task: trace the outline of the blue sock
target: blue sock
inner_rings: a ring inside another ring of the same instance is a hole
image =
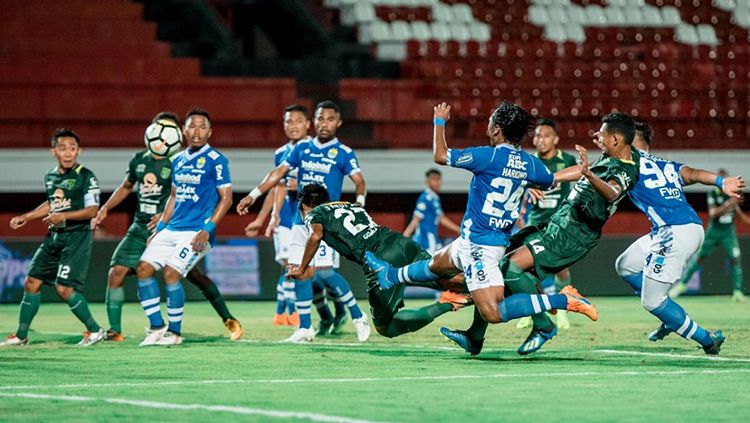
[[[295,303],[300,319],[300,329],[307,329],[312,328],[311,314],[312,296],[313,298],[312,285],[312,279],[305,280],[295,280],[295,293],[296,299]]]
[[[169,323],[168,326],[168,330],[173,333],[179,335],[181,334],[181,323],[183,318],[183,314],[185,302],[185,290],[179,281],[176,283],[166,285],[167,295],[167,311]]]
[[[359,319],[364,315],[357,304],[357,302],[352,293],[349,285],[345,278],[333,269],[326,269],[324,270],[319,270],[318,275],[331,290],[341,303],[346,304],[350,312],[353,319]]]
[[[556,277],[550,276],[540,282],[540,285],[544,293],[549,295],[554,294],[556,293],[555,278]]]
[[[313,295],[312,299],[312,303],[316,308],[321,320],[332,320],[333,317],[327,304],[327,295],[324,283],[317,273],[316,273],[311,286]]]
[[[671,299],[667,298],[664,302],[655,309],[650,311],[654,315],[662,321],[667,327],[686,339],[692,339],[704,346],[710,347],[713,343],[709,335],[708,331],[701,327],[688,316],[682,307]]]
[[[430,259],[419,261],[401,268],[389,268],[388,277],[391,281],[398,281],[399,283],[410,282],[427,282],[436,280],[439,277],[429,269]]]
[[[160,308],[160,291],[155,278],[151,277],[142,280],[138,280],[137,289],[138,298],[150,323],[151,330],[152,329],[160,328],[164,326],[164,322]]]
[[[622,279],[631,286],[634,290],[635,295],[640,296],[642,288],[643,278],[643,272],[635,274],[627,275],[621,275]]]
[[[277,292],[277,297],[276,314],[282,314],[285,312],[286,304],[286,299],[284,294],[283,283],[284,279],[285,281],[285,276],[282,274],[279,278],[276,288]]]
[[[515,294],[504,299],[499,305],[499,309],[502,321],[506,322],[510,320],[522,317],[529,316],[553,309],[565,309],[567,305],[567,297],[562,294],[547,295],[541,294]]]

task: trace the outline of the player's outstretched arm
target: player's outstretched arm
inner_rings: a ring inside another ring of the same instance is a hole
[[[315,256],[318,250],[324,235],[323,226],[318,223],[310,224],[311,233],[307,240],[300,265],[292,268],[287,274],[286,277],[297,279],[306,279],[312,276],[311,272],[313,268],[309,268],[309,264]]]
[[[282,163],[266,175],[261,183],[256,187],[245,197],[239,202],[236,208],[238,214],[243,215],[247,214],[250,208],[259,197],[268,192],[272,188],[277,185],[280,180],[286,175],[290,168],[284,163]]]
[[[622,192],[622,188],[617,181],[611,180],[609,181],[605,181],[598,176],[591,172],[587,155],[587,150],[583,147],[577,144],[575,147],[579,154],[579,168],[581,173],[591,184],[597,193],[603,197],[610,203],[616,200]]]
[[[366,198],[366,184],[363,176],[361,172],[358,172],[349,176],[355,186],[355,192],[356,198],[355,202],[364,207]]]
[[[274,206],[275,193],[278,188],[278,186],[271,189],[266,197],[260,210],[256,218],[245,227],[245,232],[246,236],[251,237],[257,236],[260,229],[263,225],[271,212]]]
[[[405,229],[402,234],[406,237],[409,238],[414,234],[422,219],[418,216],[414,215],[412,219]]]
[[[46,224],[51,225],[56,225],[67,220],[87,220],[95,218],[99,209],[99,205],[97,204],[79,210],[63,212],[51,213],[44,217],[42,221]]]
[[[270,220],[265,233],[265,237],[271,237],[275,232],[280,223],[280,212],[283,208],[284,202],[288,192],[288,188],[284,183],[280,182],[273,190],[273,206]]]
[[[130,178],[126,176],[120,185],[116,189],[103,206],[99,209],[94,223],[94,227],[102,223],[107,218],[109,210],[116,208],[128,195],[132,193],[135,184],[128,179]]]
[[[451,106],[444,102],[434,107],[434,121],[433,154],[435,163],[443,165],[447,165],[447,142],[445,136],[445,124],[450,118],[450,114]]]
[[[706,185],[714,185],[722,189],[723,192],[731,197],[740,198],[742,191],[747,185],[741,176],[729,177],[722,177],[716,173],[706,170],[692,168],[688,166],[682,166],[680,170],[680,175],[683,181],[684,185],[688,185],[696,183],[700,183]]]
[[[13,217],[10,222],[10,227],[15,230],[21,228],[27,223],[34,220],[41,218],[48,215],[50,208],[48,201],[45,201],[34,209],[28,212],[18,216]]]

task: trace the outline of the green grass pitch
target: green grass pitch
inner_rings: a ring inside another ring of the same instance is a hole
[[[514,352],[528,332],[509,324],[491,326],[483,353],[473,359],[439,335],[438,326],[463,327],[471,320],[471,310],[449,313],[419,332],[388,340],[374,333],[367,343],[358,344],[351,323],[343,336],[319,338],[310,345],[290,345],[277,342],[290,334],[290,328],[270,325],[274,304],[267,302],[232,302],[229,307],[247,329],[243,341],[231,343],[222,324],[207,303],[188,302],[183,325],[186,340],[182,346],[139,348],[146,320],[138,303],[126,304],[124,312],[125,343],[102,343],[86,350],[75,347],[81,326],[63,304],[42,304],[30,334],[31,343],[27,347],[0,350],[0,421],[110,422],[147,421],[204,422],[208,421],[443,422],[688,422],[747,421],[750,407],[750,304],[732,304],[728,297],[689,297],[679,299],[694,319],[709,329],[722,329],[728,338],[719,357],[707,357],[696,345],[673,334],[660,343],[649,342],[645,336],[658,322],[641,308],[637,298],[594,298],[601,317],[597,323],[573,314],[571,330],[562,331],[539,352],[525,358]],[[0,332],[9,333],[16,329],[17,305],[0,306]],[[103,304],[91,304],[100,324],[107,323]]]

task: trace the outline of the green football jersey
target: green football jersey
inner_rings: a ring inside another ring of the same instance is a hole
[[[157,159],[149,151],[143,151],[135,154],[130,161],[126,173],[128,180],[132,183],[136,184],[135,189],[137,193],[138,202],[134,222],[140,224],[147,224],[154,215],[162,212],[170,195],[172,163],[170,158]]]
[[[348,259],[361,265],[366,251],[376,251],[382,236],[387,230],[374,222],[364,209],[357,204],[345,202],[332,202],[315,207],[305,217],[305,223],[308,227],[313,224],[321,224],[324,229],[324,242]]]
[[[528,216],[528,224],[535,224],[548,221],[554,212],[558,209],[562,202],[569,194],[572,186],[571,182],[559,184],[545,192],[545,198],[532,206]],[[577,164],[576,157],[561,150],[557,150],[557,154],[550,159],[540,159],[550,172],[554,173],[558,171]],[[534,156],[539,157],[538,151]]]
[[[707,197],[707,201],[709,208],[722,206],[724,203],[730,199],[721,189],[717,187],[708,192]],[[734,224],[734,218],[735,212],[734,208],[731,208],[721,215],[711,219],[710,224],[719,226],[720,227],[728,227]]]
[[[61,173],[57,165],[45,174],[45,187],[48,198],[51,213],[75,211],[99,204],[100,188],[96,177],[93,172],[82,165],[78,164],[73,168]],[[51,227],[50,230],[61,231],[84,230],[90,230],[90,220],[67,220]]]
[[[620,160],[604,155],[597,160],[590,168],[593,173],[605,181],[614,180],[623,189],[616,200],[610,203],[603,197],[597,193],[591,183],[584,176],[575,184],[567,198],[550,219],[583,245],[593,246],[597,243],[601,235],[601,230],[608,219],[616,210],[618,204],[635,185],[639,172],[639,156],[635,149],[631,149],[631,160]]]

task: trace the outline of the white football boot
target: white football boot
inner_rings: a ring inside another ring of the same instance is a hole
[[[312,328],[297,328],[292,335],[284,340],[283,342],[290,343],[307,343],[312,342],[315,336],[315,330]]]
[[[146,336],[144,340],[138,345],[142,347],[145,346],[149,346],[156,345],[156,342],[164,335],[167,330],[166,324],[163,328],[153,329],[146,328]]]
[[[353,319],[353,323],[356,330],[357,336],[359,342],[363,342],[367,341],[370,335],[371,331],[370,326],[368,322],[368,317],[364,312],[362,317],[358,319]]]
[[[106,335],[105,329],[101,328],[96,332],[92,332],[86,331],[81,341],[77,345],[81,347],[88,347],[93,345],[105,339]]]

